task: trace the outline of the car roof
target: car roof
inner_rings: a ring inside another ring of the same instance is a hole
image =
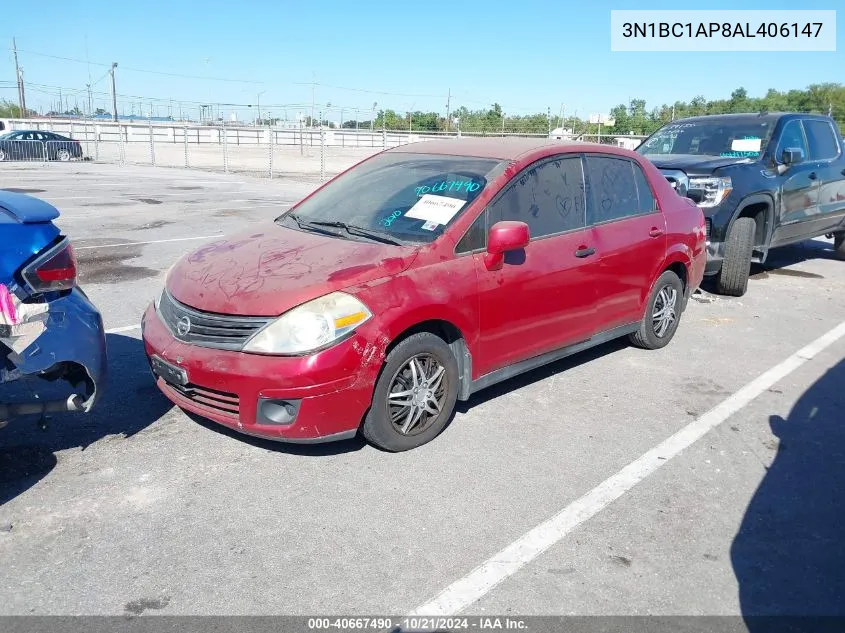
[[[736,120],[741,120],[746,121],[755,118],[762,121],[775,121],[784,118],[816,118],[827,119],[825,115],[821,114],[788,112],[774,112],[750,113],[730,113],[689,117],[672,121],[672,123],[685,122],[712,122]]]
[[[564,141],[546,138],[516,137],[450,137],[441,139],[414,142],[386,150],[389,153],[433,154],[507,160],[517,160],[528,156],[540,150],[551,151],[558,153],[597,152],[630,156],[631,152],[615,146],[577,141]]]

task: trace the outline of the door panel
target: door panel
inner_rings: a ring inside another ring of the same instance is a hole
[[[582,231],[531,241],[525,250],[507,254],[502,270],[492,271],[486,269],[483,252],[474,256],[479,293],[480,357],[474,367],[480,375],[551,350],[588,339],[592,335],[595,315],[595,280],[596,256],[581,258],[575,257],[575,251],[590,244],[589,231]]]
[[[813,236],[820,235],[839,226],[845,213],[845,160],[841,154],[835,131],[828,121],[809,119],[804,122],[811,158],[818,161],[818,180],[819,184],[818,201],[818,219],[812,228]]]
[[[602,331],[638,321],[642,316],[643,304],[650,290],[650,286],[665,259],[667,242],[665,217],[657,208],[651,187],[639,166],[627,159],[591,155],[586,157],[589,186],[592,193],[588,208],[588,219],[591,223],[596,247],[601,256],[597,269],[597,330]]]
[[[804,162],[790,166],[785,173],[781,189],[781,203],[772,242],[773,246],[779,244],[791,242],[802,238],[819,212],[818,202],[819,182],[818,166],[812,162],[802,121],[796,119],[786,123],[780,135],[775,152],[775,159],[780,163],[783,151],[788,148],[796,148],[802,151],[805,158]]]
[[[638,321],[642,318],[642,310],[652,284],[666,255],[666,222],[661,212],[644,216],[634,217],[594,227],[596,246],[602,254],[598,272],[600,294],[598,300],[599,329],[604,330]]]
[[[486,270],[483,252],[474,255],[480,298],[480,353],[474,374],[479,375],[557,348],[589,339],[594,330],[595,302],[594,270],[598,260],[598,253],[582,257],[576,256],[576,251],[592,248],[592,232],[586,229],[586,201],[581,158],[560,156],[532,164],[518,174],[491,203],[487,210],[487,229],[499,221],[520,221],[528,223],[531,240],[525,249],[507,254],[502,269],[495,271]]]

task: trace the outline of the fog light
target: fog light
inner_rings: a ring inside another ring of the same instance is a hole
[[[257,424],[284,425],[289,425],[294,422],[298,414],[302,400],[286,400],[259,398],[258,405]]]

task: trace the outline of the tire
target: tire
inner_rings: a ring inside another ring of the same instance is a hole
[[[8,156],[4,149],[0,149],[0,162],[7,160]]]
[[[71,159],[71,155],[69,151],[65,148],[61,148],[57,150],[55,157],[58,160],[62,162],[67,162]]]
[[[717,289],[720,294],[739,297],[744,295],[747,289],[756,230],[756,223],[754,219],[741,217],[734,222],[726,243],[724,258],[717,282]]]
[[[673,271],[665,271],[658,279],[653,287],[646,306],[646,312],[637,331],[628,336],[632,344],[643,349],[653,350],[662,348],[669,344],[678,328],[682,312],[684,287],[678,276]],[[668,304],[671,317],[665,311]],[[667,316],[658,320],[658,314]]]
[[[834,251],[837,256],[841,259],[845,259],[845,231],[834,233]]]
[[[364,420],[362,431],[365,438],[376,447],[391,452],[404,451],[418,447],[434,439],[443,429],[450,420],[454,410],[458,391],[458,366],[452,351],[443,339],[431,333],[423,332],[411,336],[401,342],[388,354],[382,371],[374,389],[372,405]],[[428,398],[423,390],[419,392],[420,402],[424,402],[431,412],[413,404],[413,395],[403,393],[412,391],[414,383],[413,372],[417,372],[417,388],[425,390],[420,375],[426,375],[430,378]],[[434,413],[433,401],[438,403],[440,413]]]

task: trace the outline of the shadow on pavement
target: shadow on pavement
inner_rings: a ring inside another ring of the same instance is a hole
[[[731,549],[731,559],[738,582],[741,610],[750,631],[813,630],[822,622],[808,623],[813,628],[795,629],[789,627],[796,623],[786,619],[766,620],[754,616],[845,616],[845,359],[827,372],[800,397],[786,420],[774,414],[769,420],[772,431],[779,439],[779,446],[775,459],[749,504]],[[845,625],[845,620],[839,620],[837,626]]]
[[[108,382],[101,397],[90,414],[64,414],[51,416],[47,430],[38,429],[35,416],[26,416],[13,420],[0,433],[0,505],[14,498],[44,478],[57,464],[56,452],[77,447],[84,448],[105,437],[117,434],[129,437],[155,422],[173,406],[160,393],[152,381],[140,339],[114,334],[106,334],[109,369]]]
[[[366,441],[359,435],[346,440],[307,444],[301,444],[271,440],[240,433],[223,425],[207,419],[188,411],[182,411],[185,415],[198,424],[212,431],[265,450],[305,456],[319,456],[336,455],[360,450],[367,445]]]

